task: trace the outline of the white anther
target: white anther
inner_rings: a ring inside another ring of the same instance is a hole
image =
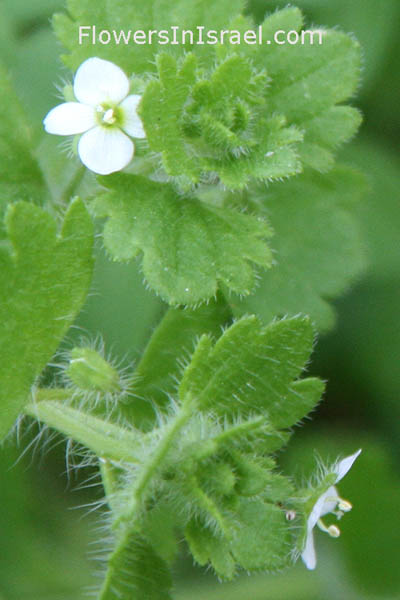
[[[336,538],[340,536],[340,530],[336,525],[332,525],[328,527],[327,532],[330,536],[331,537]]]
[[[102,120],[105,123],[110,124],[114,124],[116,121],[115,112],[114,114],[114,109],[110,108],[104,114]]]
[[[349,512],[352,508],[352,504],[348,501],[343,499],[340,499],[338,503],[338,507],[341,511],[345,512]]]

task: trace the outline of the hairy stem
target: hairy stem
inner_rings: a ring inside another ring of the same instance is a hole
[[[152,479],[164,462],[179,433],[193,415],[193,405],[189,397],[174,419],[166,428],[165,432],[151,456],[146,464],[144,464],[132,489],[132,498],[127,507],[115,520],[113,526],[116,533],[116,545],[108,560],[107,573],[98,599],[108,599],[120,577],[121,567],[121,562],[129,549],[132,538],[140,533],[140,512],[147,495]]]
[[[34,402],[25,407],[25,413],[36,418],[51,427],[82,444],[98,456],[117,461],[136,463],[137,459],[135,455],[139,440],[134,433],[102,419],[91,415],[77,409],[67,406],[56,401],[41,400],[40,402]],[[45,395],[42,391],[38,398]],[[47,390],[52,393],[56,390]]]
[[[152,478],[162,465],[178,434],[192,416],[193,412],[192,408],[192,404],[189,400],[182,407],[175,418],[169,425],[166,431],[148,462],[145,465],[138,477],[133,488],[133,497],[126,510],[115,522],[116,527],[125,522],[133,523],[145,497]]]

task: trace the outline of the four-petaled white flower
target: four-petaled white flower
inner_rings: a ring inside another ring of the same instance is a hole
[[[76,102],[66,102],[53,108],[44,119],[44,127],[49,134],[68,135],[83,134],[78,141],[78,154],[83,164],[89,169],[99,174],[106,175],[125,168],[132,159],[134,152],[134,144],[131,138],[144,138],[145,134],[142,123],[137,113],[137,108],[142,96],[134,94],[129,95],[130,83],[124,72],[116,64],[94,57],[88,59],[81,64],[75,75],[73,87]]]
[[[314,569],[316,565],[316,557],[314,545],[313,532],[315,525],[318,525],[320,529],[326,532],[332,537],[339,537],[340,531],[336,525],[332,525],[327,528],[320,518],[329,513],[334,513],[339,518],[346,512],[352,509],[352,505],[346,500],[341,499],[334,485],[332,485],[318,498],[313,507],[307,521],[307,532],[305,545],[301,556],[303,561],[308,569]],[[359,449],[356,453],[341,460],[333,468],[332,473],[336,475],[335,483],[337,483],[346,475],[361,452]]]

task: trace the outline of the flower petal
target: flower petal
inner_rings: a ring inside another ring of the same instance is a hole
[[[316,555],[314,545],[313,533],[311,529],[307,534],[306,543],[304,549],[301,555],[303,561],[307,568],[307,569],[311,570],[315,569],[316,565]]]
[[[75,96],[79,101],[93,106],[97,106],[103,102],[119,103],[128,95],[130,86],[128,78],[120,68],[112,62],[94,57],[88,59],[81,64],[76,73],[74,81],[74,92]]]
[[[310,514],[307,521],[307,530],[311,532],[317,522],[322,516],[327,492],[326,492],[320,496],[314,505]]]
[[[54,108],[48,113],[43,122],[46,132],[59,135],[72,135],[82,133],[95,126],[96,122],[94,109],[90,106],[76,102],[68,102],[59,105]]]
[[[78,152],[81,160],[86,167],[98,174],[106,175],[121,170],[128,165],[133,156],[134,150],[134,143],[120,129],[108,128],[98,126],[83,134],[78,144]]]
[[[321,498],[323,498],[323,501],[320,514],[321,517],[335,510],[336,507],[339,500],[339,496],[337,491],[335,487],[331,486],[323,495]]]
[[[122,127],[130,136],[137,138],[145,138],[146,136],[141,119],[140,118],[137,113],[137,107],[141,99],[141,95],[130,95],[120,104],[120,108],[122,108],[124,121]]]
[[[337,474],[336,483],[340,481],[347,473],[350,469],[357,458],[361,452],[361,448],[355,453],[345,458],[338,462],[334,470]]]

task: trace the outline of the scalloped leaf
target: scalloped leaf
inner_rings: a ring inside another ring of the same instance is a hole
[[[265,73],[255,71],[249,60],[239,56],[229,56],[209,72],[196,71],[197,61],[193,54],[188,54],[180,65],[170,54],[160,53],[157,57],[158,80],[151,81],[145,91],[140,108],[140,113],[147,135],[151,150],[161,153],[165,170],[170,175],[179,177],[179,182],[189,184],[219,178],[224,186],[232,189],[243,188],[251,178],[270,180],[295,174],[301,171],[296,144],[302,141],[304,134],[295,126],[287,127],[285,117],[270,109],[263,96],[268,81]]]
[[[94,209],[97,216],[108,217],[103,236],[106,248],[115,260],[130,260],[143,251],[142,269],[147,282],[154,291],[171,304],[194,304],[215,296],[219,281],[236,294],[248,295],[254,286],[254,271],[252,263],[265,267],[271,266],[271,255],[265,240],[272,234],[265,220],[227,208],[222,208],[208,204],[188,195],[178,195],[172,185],[157,183],[140,176],[119,174],[99,179],[110,191],[96,198]]]
[[[6,434],[23,407],[29,400],[29,392],[36,379],[51,357],[85,301],[91,279],[93,260],[92,256],[93,234],[92,222],[82,202],[77,200],[70,205],[60,235],[57,235],[56,223],[50,215],[36,206],[21,202],[17,202],[9,208],[6,217],[7,242],[0,246],[0,322],[2,326],[0,337],[0,402],[1,408],[0,437]]]
[[[241,302],[232,302],[233,313],[237,315],[256,313],[266,324],[275,316],[294,315],[300,313],[308,314],[321,331],[333,327],[335,316],[329,301],[345,292],[365,268],[364,245],[355,215],[357,206],[367,189],[364,176],[348,167],[338,167],[324,175],[308,172],[293,180],[257,190],[254,195],[259,211],[268,218],[275,232],[273,240],[276,264],[269,272],[263,273],[255,294]]]
[[[264,45],[241,45],[236,47],[236,51],[252,61],[255,66],[266,71],[271,80],[266,92],[268,108],[272,113],[276,112],[285,116],[287,123],[304,131],[304,143],[298,145],[299,158],[303,166],[309,166],[320,171],[328,171],[334,165],[334,152],[338,146],[352,138],[361,123],[361,116],[358,110],[349,106],[335,106],[351,99],[356,91],[360,81],[361,65],[361,54],[360,45],[354,37],[333,29],[305,28],[301,11],[295,7],[288,7],[267,16],[262,25]],[[274,43],[274,34],[278,31],[303,31],[313,32],[313,37],[306,33],[303,43],[291,44]],[[253,24],[250,18],[238,17],[230,26],[243,31],[253,28]],[[224,57],[228,51],[224,46],[218,48],[219,57]],[[321,33],[321,45],[317,32]]]
[[[208,527],[200,521],[192,520],[188,525],[185,531],[185,536],[195,560],[203,566],[210,562],[216,572],[221,578],[229,580],[234,578],[237,565],[248,571],[273,571],[284,568],[290,563],[291,537],[291,532],[285,517],[285,512],[275,504],[264,502],[260,500],[241,498],[235,510],[235,522],[231,522],[230,535],[217,535]]]

